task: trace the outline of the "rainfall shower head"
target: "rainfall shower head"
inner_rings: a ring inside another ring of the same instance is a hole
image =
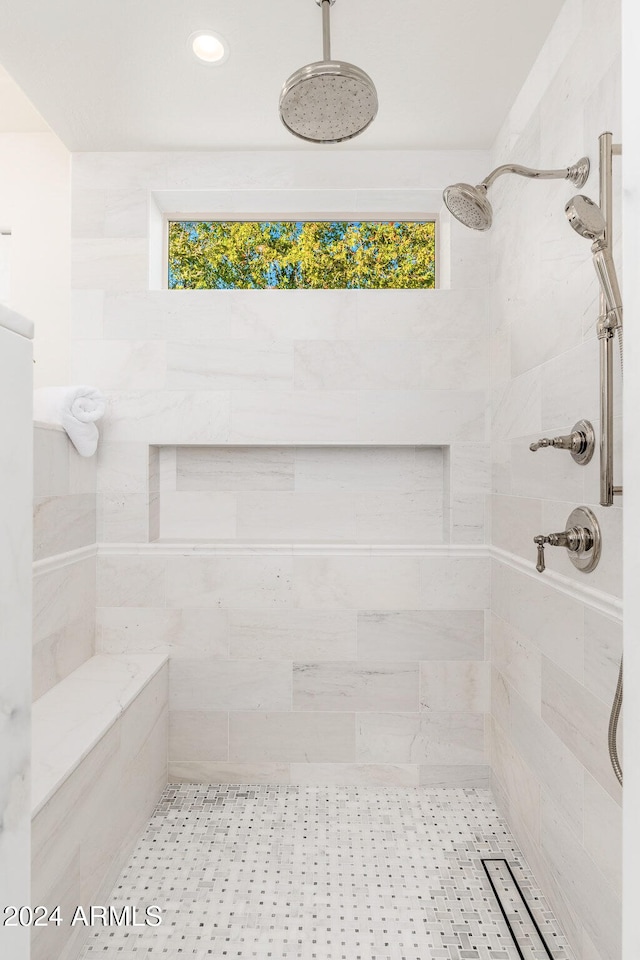
[[[371,123],[377,114],[378,104],[376,89],[370,77],[360,68],[350,63],[331,59],[330,44],[330,7],[336,0],[315,0],[322,7],[323,25],[323,60],[303,66],[289,77],[282,88],[279,105],[281,119],[286,128],[294,135],[311,142],[334,143],[348,140],[362,133]]]
[[[579,188],[583,186],[589,176],[589,160],[585,156],[575,164],[563,169],[555,170],[539,170],[516,164],[507,164],[500,166],[493,171],[479,184],[475,186],[465,183],[457,183],[446,188],[443,193],[444,202],[451,214],[464,225],[472,229],[483,231],[487,230],[492,226],[493,211],[487,196],[488,189],[499,176],[508,173],[535,179],[567,179]]]

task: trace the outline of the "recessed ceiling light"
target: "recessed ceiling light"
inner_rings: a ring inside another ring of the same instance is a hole
[[[225,61],[228,55],[228,50],[225,43],[222,38],[210,31],[201,30],[194,33],[189,39],[190,44],[193,52],[197,58],[206,63],[219,64]]]

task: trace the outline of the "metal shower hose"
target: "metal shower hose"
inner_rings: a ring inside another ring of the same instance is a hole
[[[623,772],[619,757],[617,743],[617,735],[619,719],[623,701],[623,658],[621,657],[618,674],[618,678],[610,715],[608,731],[608,748],[610,760],[618,782],[623,785]],[[623,374],[623,341],[622,328],[618,326],[618,333],[620,354],[621,372]]]

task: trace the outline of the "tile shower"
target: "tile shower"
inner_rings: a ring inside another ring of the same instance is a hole
[[[358,910],[348,914],[342,941],[327,914],[318,918],[318,949],[303,952],[279,898],[275,956],[331,958],[448,958],[516,956],[503,919],[487,896],[479,858],[504,855],[514,862],[559,959],[618,960],[620,951],[620,791],[607,763],[606,726],[620,649],[620,507],[598,512],[606,547],[599,569],[587,580],[556,555],[542,578],[532,567],[534,534],[562,527],[572,504],[597,502],[596,464],[578,469],[558,451],[528,452],[529,442],[587,416],[597,425],[596,285],[587,255],[564,221],[565,184],[496,186],[496,230],[482,236],[440,219],[439,288],[432,291],[166,291],[149,276],[157,211],[194,193],[220,208],[286,209],[302,192],[311,209],[439,212],[439,187],[456,179],[476,182],[495,164],[512,157],[543,167],[594,149],[601,129],[619,130],[617,4],[569,0],[492,151],[226,154],[76,154],[73,163],[73,265],[72,382],[95,382],[109,395],[95,472],[68,454],[61,434],[36,428],[35,695],[46,695],[94,656],[169,658],[168,714],[156,679],[147,691],[149,732],[168,720],[168,788],[151,733],[139,756],[153,773],[137,795],[146,817],[160,804],[114,888],[114,899],[134,899],[155,872],[170,884],[194,865],[202,886],[185,885],[172,919],[198,908],[211,942],[205,946],[187,924],[186,946],[169,927],[154,942],[98,931],[82,946],[78,938],[59,957],[143,957],[162,945],[169,957],[268,956],[268,924],[247,886],[238,886],[244,921],[216,914],[209,897],[238,866],[223,840],[201,864],[202,836],[234,834],[253,857],[246,816],[287,824],[277,849],[258,833],[257,848],[270,850],[266,872],[280,859],[303,886],[315,854],[339,883],[358,885],[374,866],[362,852],[358,813],[377,839],[389,827],[395,860],[385,876],[390,900],[408,879],[406,836],[424,841],[415,868],[428,894],[431,926],[401,947],[382,932],[400,913],[376,903],[371,939],[357,940]],[[438,887],[430,872],[439,828],[447,835]],[[314,847],[301,847],[300,811],[311,811]],[[79,888],[80,899],[109,895],[116,865],[100,886]],[[442,889],[457,911],[440,930]],[[340,863],[340,845],[359,860],[357,868]],[[170,846],[173,827],[183,832],[185,847]],[[401,929],[420,905],[407,899]],[[34,956],[50,957],[42,936]]]

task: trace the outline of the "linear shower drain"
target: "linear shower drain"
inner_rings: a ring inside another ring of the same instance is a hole
[[[554,960],[553,954],[546,942],[507,860],[500,858],[481,858],[482,864],[518,954],[519,960]]]

